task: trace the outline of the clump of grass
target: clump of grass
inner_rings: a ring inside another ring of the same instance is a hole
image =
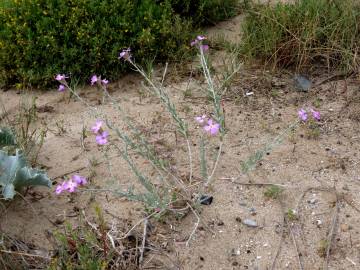
[[[271,185],[273,186],[268,187],[264,193],[264,196],[268,198],[274,199],[278,199],[281,194],[283,190],[282,188],[276,185]]]
[[[66,225],[63,231],[59,231],[54,234],[56,245],[56,254],[52,259],[48,270],[62,269],[139,269],[138,260],[140,254],[138,250],[142,240],[134,234],[126,237],[119,237],[119,228],[110,228],[106,222],[100,208],[96,208],[97,219],[90,222],[83,214],[78,226]]]
[[[286,211],[286,216],[289,221],[293,221],[298,220],[298,216],[296,211],[293,209],[288,209],[287,213]]]
[[[276,66],[285,67],[296,66],[297,70],[304,69],[308,69],[315,63],[320,63],[330,69],[341,69],[347,71],[355,70],[359,65],[359,61],[356,56],[359,54],[360,36],[359,26],[360,14],[360,5],[358,1],[350,0],[300,0],[293,3],[279,3],[275,6],[271,5],[256,5],[249,9],[249,13],[243,26],[244,33],[242,46],[242,51],[247,57],[252,58],[256,57],[272,63]]]
[[[321,239],[323,240],[320,240],[318,248],[317,247],[317,252],[320,257],[325,258],[326,256],[327,250],[329,245],[329,241],[325,239]]]

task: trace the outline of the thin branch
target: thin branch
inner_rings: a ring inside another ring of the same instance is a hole
[[[148,226],[148,218],[145,218],[144,220],[144,224],[143,235],[142,244],[140,249],[140,253],[139,264],[141,265],[143,263],[145,247],[146,243],[147,230]]]
[[[187,203],[189,207],[192,211],[196,217],[197,219],[196,223],[195,224],[194,228],[189,237],[187,241],[186,242],[186,246],[189,247],[189,244],[195,233],[198,227],[200,222],[200,218],[198,214],[196,212],[191,206],[191,205]]]

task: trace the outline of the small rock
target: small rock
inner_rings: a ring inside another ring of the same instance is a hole
[[[224,222],[222,221],[218,221],[217,225],[219,226],[223,226],[224,224]]]
[[[350,226],[346,224],[341,224],[340,227],[342,232],[347,232],[350,228]]]
[[[252,216],[253,214],[253,216],[257,214],[256,209],[252,207],[252,208],[249,209],[249,210],[251,214]]]
[[[242,219],[240,217],[236,217],[235,220],[238,222],[242,222]]]
[[[257,222],[251,219],[245,219],[241,222],[245,225],[251,227],[258,227]]]
[[[309,200],[308,201],[309,204],[314,204],[318,202],[318,200],[314,198]]]
[[[211,196],[205,195],[201,195],[200,200],[199,198],[200,204],[205,205],[210,205],[213,201],[213,197]]]
[[[322,222],[319,218],[317,221],[316,219],[316,224],[318,228],[320,228],[322,224]]]
[[[304,92],[308,92],[310,89],[312,85],[311,81],[307,78],[301,75],[297,74],[294,77],[294,83],[297,90]]]

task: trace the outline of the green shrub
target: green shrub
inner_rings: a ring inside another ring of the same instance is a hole
[[[221,0],[184,1],[189,8],[175,15],[174,9],[178,11],[183,5],[181,1],[131,0],[3,0],[0,6],[0,24],[3,26],[0,31],[0,85],[50,86],[53,82],[53,78],[56,73],[65,73],[82,80],[89,79],[92,73],[101,74],[109,79],[114,79],[125,70],[125,65],[118,61],[118,54],[121,49],[131,47],[137,62],[142,62],[155,57],[158,61],[180,59],[189,51],[189,41],[192,37],[193,28],[194,24],[185,16],[197,15],[196,23],[204,22],[208,18],[215,20],[222,19],[234,13],[231,8],[235,0],[226,0],[225,5]],[[189,7],[196,6],[195,14],[190,13]]]
[[[255,57],[261,58],[274,64],[283,67],[295,65],[298,69],[311,67],[315,63],[320,63],[331,68],[340,68],[348,71],[356,68],[359,63],[356,56],[359,52],[360,38],[359,24],[360,18],[360,6],[358,1],[350,0],[300,0],[293,3],[280,3],[274,6],[257,5],[250,9],[243,28],[244,32],[243,38],[242,49],[243,53],[250,58]]]
[[[217,22],[228,18],[236,15],[237,12],[238,0],[172,0],[171,3],[173,10],[177,13],[189,19],[191,18],[196,25],[213,24]]]

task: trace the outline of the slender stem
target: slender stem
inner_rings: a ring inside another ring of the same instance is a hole
[[[218,162],[219,162],[222,150],[223,141],[221,141],[217,155],[217,156],[212,172],[209,177],[206,183],[205,182],[205,186],[208,186],[210,183],[212,179],[218,164]]]
[[[190,173],[189,178],[190,186],[192,183],[193,168],[192,165],[193,167],[192,158],[192,153],[189,139],[188,138],[186,139],[188,151],[189,161],[190,172],[188,173]]]

